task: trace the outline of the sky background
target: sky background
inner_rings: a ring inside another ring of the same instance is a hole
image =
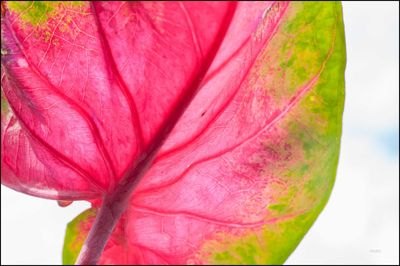
[[[399,264],[399,73],[399,2],[344,2],[343,7],[347,48],[346,95],[341,152],[336,182],[329,202],[313,226],[295,251],[285,264]],[[28,196],[1,186],[1,264],[60,264],[62,248],[66,224],[82,211],[89,207],[89,203],[77,202],[66,208],[60,208],[56,202]]]

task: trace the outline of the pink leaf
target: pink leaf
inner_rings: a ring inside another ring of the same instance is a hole
[[[325,203],[333,181],[339,148],[343,94],[344,49],[340,5],[332,3],[328,6],[281,2],[147,2],[25,3],[9,2],[2,17],[2,90],[10,108],[2,108],[1,131],[2,148],[1,163],[3,184],[24,193],[65,202],[73,200],[89,200],[100,203],[103,197],[112,198],[111,203],[128,200],[131,188],[135,190],[100,259],[100,263],[176,264],[214,262],[252,263],[239,252],[225,258],[226,250],[236,249],[235,243],[242,237],[249,248],[254,238],[260,238],[250,257],[258,263],[283,261],[308,229]],[[260,255],[257,249],[270,249],[273,237],[264,235],[263,231],[285,234],[288,227],[300,227],[281,257],[275,254]]]

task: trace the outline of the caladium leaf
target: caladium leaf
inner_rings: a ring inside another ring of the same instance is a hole
[[[344,94],[345,46],[340,3],[298,2],[218,2],[156,2],[28,3],[8,2],[2,20],[2,90],[11,108],[2,106],[2,183],[19,191],[42,197],[60,200],[99,200],[123,180],[124,175],[135,165],[148,158],[149,150],[157,152],[132,195],[128,207],[113,232],[100,259],[100,263],[187,264],[196,263],[283,263],[302,238],[327,202],[334,180],[339,152]],[[79,219],[80,228],[67,231],[65,254],[77,252],[68,243],[75,243],[76,235],[86,234],[93,219]]]

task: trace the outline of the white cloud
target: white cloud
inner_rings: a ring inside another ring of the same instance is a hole
[[[359,127],[370,130],[380,130],[384,128],[391,128],[394,124],[398,124],[399,117],[398,113],[399,105],[399,4],[395,2],[344,2],[343,6],[346,36],[347,50],[346,89],[345,124],[350,127]]]

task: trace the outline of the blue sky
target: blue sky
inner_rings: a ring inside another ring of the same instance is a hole
[[[381,147],[385,150],[388,155],[388,156],[393,157],[398,159],[399,155],[399,129],[397,128],[395,129],[386,131],[380,134],[376,137],[377,141],[381,144]]]

